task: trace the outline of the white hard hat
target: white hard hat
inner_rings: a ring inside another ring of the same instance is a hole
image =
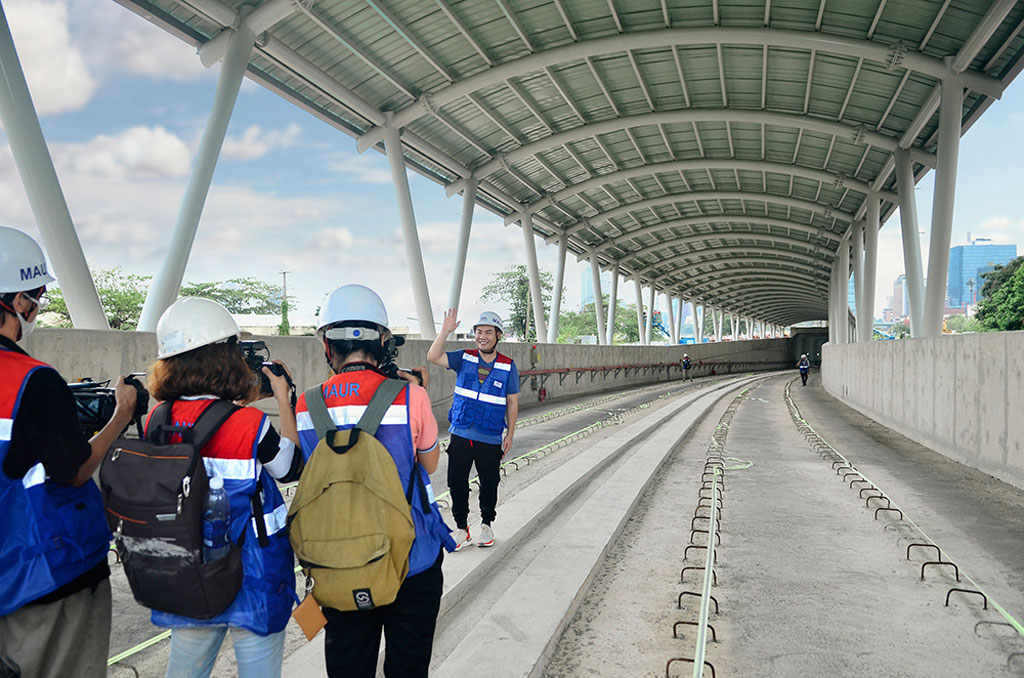
[[[47,266],[42,250],[35,240],[28,235],[16,229],[0,226],[0,294],[33,290],[53,282],[55,278],[49,274]]]
[[[374,323],[386,329],[389,327],[387,312],[382,300],[374,291],[365,286],[357,284],[350,284],[339,287],[329,294],[321,306],[318,323],[318,333],[328,326],[347,321],[361,321]]]
[[[504,333],[502,320],[498,314],[492,311],[485,311],[480,314],[478,321],[473,325],[473,329],[475,332],[476,327],[483,325],[493,326],[498,332]]]
[[[240,334],[239,326],[226,308],[217,302],[209,299],[194,297],[187,297],[176,300],[161,316],[157,325],[158,359],[163,359],[178,355]]]

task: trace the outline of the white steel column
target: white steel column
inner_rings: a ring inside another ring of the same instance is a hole
[[[603,303],[603,295],[601,287],[599,260],[597,250],[593,249],[589,254],[591,272],[594,291],[596,324],[598,343],[603,345],[608,343],[605,337],[605,317]]]
[[[645,330],[646,344],[650,345],[653,340],[653,323],[656,298],[656,280],[651,280],[649,288],[649,301],[647,317],[645,325]]]
[[[908,150],[900,148],[895,152],[895,160],[901,226],[906,282],[910,309],[904,309],[910,317],[911,337],[921,336],[923,321],[923,310],[924,288],[914,181],[911,158]]]
[[[524,212],[521,221],[523,232],[529,280],[532,299],[532,305],[536,328],[536,334],[539,342],[546,335],[545,318],[543,307],[543,302],[533,229],[532,216],[528,212]]]
[[[177,297],[219,156],[241,84],[247,68],[256,36],[243,19],[231,36],[221,67],[211,112],[197,151],[193,169],[181,204],[174,230],[167,248],[167,254],[153,281],[142,310],[139,325],[139,331],[155,331],[157,322],[163,312]]]
[[[670,334],[669,339],[671,344],[674,345],[678,344],[675,319],[674,300],[670,292],[666,291],[666,297],[668,304],[669,334]]]
[[[407,263],[422,337],[428,339],[436,338],[436,334],[425,271],[405,164],[399,130],[390,126],[385,132],[384,141],[386,154],[395,188],[406,251]]]
[[[559,238],[559,248],[552,305],[548,327],[548,343],[557,343],[560,311],[564,281],[565,266],[568,240],[566,235],[562,234]]]
[[[848,290],[850,271],[850,255],[849,236],[840,242],[839,251],[839,296],[837,333],[837,343],[842,344],[849,343],[849,317]]]
[[[838,269],[838,257],[836,257],[832,263],[829,285],[828,300],[828,317],[829,343],[834,344],[837,342],[835,337],[837,300],[836,296]]]
[[[681,292],[678,298],[677,334],[677,338],[681,340],[683,337],[683,331],[686,301]]]
[[[110,329],[95,287],[45,141],[3,9],[0,3],[0,115],[18,172],[21,177],[31,208],[75,327],[85,329]]]
[[[616,261],[612,270],[609,304],[606,334],[608,345],[614,345],[614,333],[617,302],[617,294],[620,271],[619,263]]]
[[[636,298],[636,310],[639,342],[642,345],[646,344],[645,335],[643,307],[642,284],[639,274],[634,274],[633,280],[635,284]]]
[[[730,316],[730,321],[732,338],[733,342],[738,340],[738,329],[737,316],[733,312]]]
[[[860,314],[863,307],[864,250],[863,247],[864,225],[863,220],[855,222],[852,226],[852,236],[853,248],[852,252],[854,272],[854,282],[855,316],[858,320],[859,325]]]
[[[938,133],[937,166],[935,177],[927,284],[923,313],[924,319],[921,337],[935,337],[941,334],[947,284],[948,262],[956,186],[959,144],[962,123],[963,89],[960,79],[950,74],[942,82]]]
[[[721,342],[722,340],[724,329],[724,321],[725,317],[724,310],[718,307],[715,312],[716,317],[717,321],[716,334],[716,342]]]
[[[864,278],[862,289],[863,311],[858,308],[858,325],[859,341],[871,341],[873,337],[874,309],[874,302],[876,282],[878,246],[878,237],[880,214],[880,204],[879,197],[875,194],[869,194],[867,198],[867,206],[865,226],[865,249],[863,270]]]
[[[704,315],[706,310],[703,304],[698,305],[695,299],[693,306],[695,321],[695,339],[696,343],[703,343],[704,333]]]
[[[212,109],[197,152],[194,165],[165,258],[148,293],[140,318],[139,331],[155,331],[157,321],[162,313],[177,297],[226,132],[251,53],[255,36],[245,21],[241,21],[231,37],[221,68]]]
[[[467,181],[464,191],[464,198],[453,274],[448,303],[448,308],[459,308],[460,304],[470,237],[478,183],[475,176],[471,176]]]

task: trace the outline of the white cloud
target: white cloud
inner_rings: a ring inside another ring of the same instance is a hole
[[[346,153],[340,153],[334,154],[329,158],[328,169],[336,173],[348,175],[356,182],[391,184],[391,175],[384,156],[376,152],[368,152],[362,154]]]
[[[243,160],[250,160],[258,158],[275,149],[292,147],[303,129],[296,123],[290,123],[286,128],[279,130],[271,130],[265,131],[258,125],[252,125],[245,130],[240,137],[227,137],[224,141],[221,154],[223,158]]]
[[[64,2],[47,2],[40,0],[6,0],[4,10],[8,19],[25,76],[38,114],[43,115],[77,110],[87,105],[98,85],[88,70],[82,53],[72,40],[69,28],[67,7]]]
[[[154,127],[134,126],[114,136],[100,135],[83,144],[54,144],[52,150],[56,164],[76,174],[91,174],[100,178],[117,179],[148,177],[181,177],[188,173],[191,160],[191,153],[184,141],[160,126]]]
[[[336,227],[320,231],[310,236],[306,241],[306,248],[314,250],[322,250],[332,254],[352,248],[355,244],[355,239],[351,231],[346,227]]]

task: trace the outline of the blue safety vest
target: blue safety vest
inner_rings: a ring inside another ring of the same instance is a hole
[[[452,405],[449,412],[449,420],[454,428],[467,428],[474,426],[487,433],[501,435],[505,428],[508,381],[511,375],[512,359],[502,354],[497,354],[491,371],[486,380],[480,384],[478,376],[479,355],[476,349],[464,351],[456,382]]]
[[[399,393],[383,418],[375,436],[386,448],[394,461],[404,488],[409,487],[412,473],[418,473],[426,489],[429,507],[425,512],[419,492],[414,492],[410,510],[415,530],[415,538],[410,551],[408,577],[424,572],[435,563],[442,547],[449,551],[455,550],[455,543],[435,501],[429,476],[426,471],[416,460],[409,421],[408,386]],[[325,404],[338,429],[345,430],[354,427],[370,402],[377,388],[387,378],[372,369],[335,374],[322,385]],[[303,393],[297,401],[296,414],[302,451],[308,460],[318,441]]]
[[[263,469],[257,458],[258,437],[266,415],[254,408],[246,407],[235,412],[225,421],[201,451],[207,474],[222,476],[229,500],[231,539],[236,543],[245,535],[242,551],[243,582],[237,597],[221,614],[207,621],[153,610],[150,616],[154,625],[171,628],[227,625],[245,629],[262,636],[283,631],[297,599],[295,592],[294,557],[286,531],[287,508],[274,480]],[[172,420],[183,425],[192,425],[213,399],[175,401],[172,412]],[[260,491],[264,516],[252,516],[251,496]],[[260,546],[255,520],[264,520],[269,544]]]
[[[11,478],[2,472],[2,465],[10,448],[13,424],[24,388],[30,376],[37,370],[51,367],[24,354],[0,348],[0,374],[4,375],[0,388],[0,616],[10,614],[23,606],[68,584],[98,565],[106,556],[111,535],[105,520],[101,495],[95,483],[89,480],[81,488],[50,481],[41,462],[31,467],[22,479]]]

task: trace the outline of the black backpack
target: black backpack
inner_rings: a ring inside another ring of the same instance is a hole
[[[202,557],[202,529],[204,501],[208,491],[209,480],[200,451],[223,423],[239,408],[228,401],[216,400],[204,410],[192,427],[176,426],[171,423],[171,402],[161,403],[152,414],[144,439],[117,439],[107,452],[100,468],[100,482],[108,524],[114,535],[117,550],[136,602],[148,608],[198,619],[210,619],[221,613],[232,603],[241,587],[243,577],[241,555],[245,530],[238,544],[232,543],[228,556],[204,564]],[[263,516],[259,490],[252,497],[254,515]],[[268,543],[263,520],[255,520],[261,544]],[[168,443],[171,434],[179,434],[181,443]]]

